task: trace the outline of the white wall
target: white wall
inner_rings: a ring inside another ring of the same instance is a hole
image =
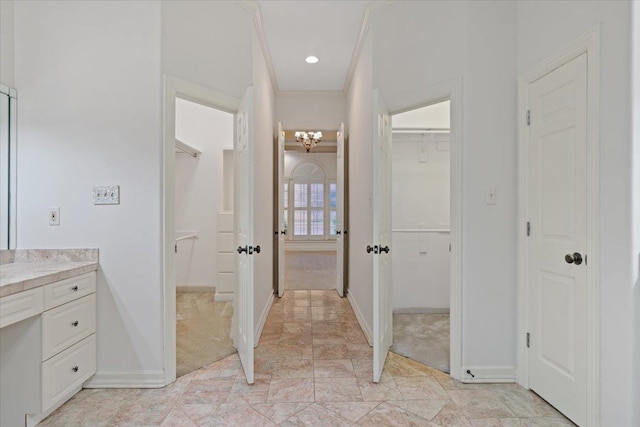
[[[162,65],[164,73],[240,99],[248,86],[252,85],[252,42],[253,20],[251,14],[239,7],[234,1],[183,1],[169,0],[162,2]]]
[[[365,251],[366,246],[372,244],[373,221],[372,210],[372,170],[373,104],[373,63],[372,38],[370,33],[363,44],[363,50],[357,64],[348,94],[347,113],[348,156],[349,160],[348,178],[349,182],[349,227],[348,232],[349,246],[348,295],[360,322],[366,333],[371,337],[373,322],[373,299],[372,292],[373,270],[372,256]]]
[[[388,100],[433,87],[443,82],[462,79],[463,107],[462,155],[463,159],[462,206],[462,266],[462,310],[463,314],[462,365],[480,367],[515,367],[516,361],[516,181],[516,133],[515,128],[516,93],[515,76],[516,50],[516,9],[513,2],[446,2],[398,2],[378,13],[374,19],[374,84]],[[497,190],[497,205],[487,206],[484,201],[485,187],[495,186]]]
[[[450,112],[451,104],[449,100],[441,102],[412,110],[393,116],[393,128],[407,128],[448,129],[450,125]]]
[[[632,233],[633,244],[632,251],[632,268],[633,306],[634,313],[633,322],[633,341],[634,345],[633,374],[634,378],[632,402],[640,402],[640,2],[635,1],[633,5],[633,19],[632,54],[633,58],[632,75],[633,93],[632,97],[633,107],[633,115],[632,119],[633,131],[632,149],[633,153],[633,173],[632,177],[633,195],[633,211],[632,218],[634,222]],[[634,411],[632,425],[640,425],[640,405],[634,405]]]
[[[11,87],[15,87],[14,74],[14,0],[0,1],[0,83]]]
[[[15,83],[20,89],[18,189],[18,243],[20,248],[52,248],[95,247],[101,249],[97,289],[97,376],[127,373],[140,380],[162,380],[162,359],[161,196],[161,101],[160,4],[154,1],[108,2],[15,2]],[[121,204],[113,206],[93,206],[91,197],[92,186],[103,184],[120,184]],[[60,227],[48,227],[47,208],[60,206]]]
[[[630,370],[632,359],[632,297],[633,282],[632,278],[631,225],[631,171],[631,87],[631,3],[604,1],[518,2],[518,72],[522,72],[600,23],[602,29],[599,103],[600,151],[600,260],[598,260],[600,271],[600,311],[601,369],[600,373],[601,397],[601,426],[632,425],[631,419],[632,407],[638,406],[638,399],[632,400],[632,376]],[[637,252],[633,255],[637,267]]]
[[[273,218],[273,163],[274,155],[275,97],[263,54],[257,36],[253,33],[253,69],[254,113],[255,121],[253,133],[254,141],[254,208],[255,215],[254,224],[254,243],[261,246],[261,253],[255,255],[254,274],[254,320],[259,333],[259,323],[265,320],[266,316],[265,310],[273,294],[273,261],[274,257],[273,248],[274,231]]]
[[[337,130],[340,123],[345,122],[347,115],[347,107],[346,96],[341,92],[279,92],[276,97],[276,111],[277,121],[282,122],[284,129],[304,129]]]
[[[231,114],[181,99],[176,99],[176,138],[202,151],[199,158],[180,153],[176,153],[175,174],[175,223],[177,232],[198,232],[198,239],[179,240],[176,258],[176,286],[219,287],[217,279],[218,225],[218,212],[222,210],[223,186],[223,149],[233,149],[234,119]],[[230,292],[234,289],[221,289]]]
[[[393,134],[392,164],[392,261],[393,307],[395,311],[410,309],[440,308],[445,309],[450,307],[449,251],[450,205],[449,188],[450,175],[449,168],[449,135],[433,138],[428,134],[423,137],[418,134]],[[421,228],[446,230],[444,232],[407,232]],[[419,162],[421,143],[425,146],[426,162]],[[394,128],[397,117],[402,119],[403,115],[393,116]]]

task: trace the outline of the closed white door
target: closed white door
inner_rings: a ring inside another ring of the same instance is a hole
[[[285,288],[285,233],[286,231],[284,211],[285,207],[284,201],[285,195],[283,182],[284,180],[284,162],[285,140],[284,132],[282,127],[282,123],[278,123],[278,191],[277,195],[278,199],[278,221],[279,229],[277,230],[279,243],[278,246],[278,296],[282,298]]]
[[[587,286],[587,186],[587,54],[579,57],[532,83],[529,88],[530,108],[527,211],[530,224],[527,245],[527,280],[529,320],[529,385],[534,391],[579,425],[585,425],[587,405],[587,308],[586,304]]]
[[[336,290],[341,297],[344,296],[344,242],[345,234],[344,219],[345,211],[344,207],[345,199],[344,188],[345,190],[345,179],[344,174],[345,168],[344,145],[344,124],[341,123],[338,130],[337,137],[337,170],[336,193],[336,254],[337,258],[336,267]]]
[[[234,294],[234,344],[238,351],[247,382],[252,385],[254,380],[254,259],[249,250],[253,251],[254,225],[253,146],[253,92],[251,86],[246,92],[236,115],[236,137],[234,143],[235,162],[234,175],[235,192],[234,205],[237,252],[237,282]]]
[[[373,193],[372,197],[373,217],[373,231],[374,245],[371,252],[373,260],[373,381],[377,383],[380,379],[388,351],[392,343],[392,303],[391,280],[391,257],[390,253],[391,233],[391,118],[376,89],[374,97],[373,162]]]

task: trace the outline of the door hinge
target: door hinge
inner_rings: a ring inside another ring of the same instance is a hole
[[[588,264],[587,260],[588,260],[586,253],[584,256],[584,262],[586,266]]]
[[[530,236],[531,228],[530,223],[531,222],[527,221],[526,226],[526,232],[527,236]]]
[[[449,252],[451,252],[451,244],[449,244]]]
[[[530,348],[530,333],[527,332],[526,335],[526,344],[527,348]]]
[[[526,122],[529,127],[531,124],[531,117],[530,110],[527,110],[526,115]]]
[[[177,242],[174,246],[174,252],[177,253],[178,251],[178,249]]]

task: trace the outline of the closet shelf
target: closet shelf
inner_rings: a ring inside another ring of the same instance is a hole
[[[176,236],[175,241],[177,242],[182,240],[193,239],[198,239],[198,233],[196,232],[176,232]]]
[[[202,153],[201,151],[195,148],[184,142],[179,140],[176,137],[175,142],[176,153],[184,153],[192,156],[196,158],[198,158]]]

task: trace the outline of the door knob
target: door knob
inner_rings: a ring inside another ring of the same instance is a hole
[[[372,247],[368,245],[367,246],[366,250],[368,254],[369,253],[374,252],[372,253],[377,254],[379,253],[379,249],[378,245],[375,245]]]
[[[280,233],[282,235],[286,235],[286,230],[281,230]]]
[[[384,246],[386,247],[380,247],[380,253],[385,252],[385,253],[389,253],[390,249],[388,246]]]
[[[570,264],[574,263],[578,265],[582,264],[583,259],[581,254],[577,252],[574,253],[565,255],[565,261]]]
[[[259,245],[257,245],[256,247],[255,245],[254,252],[256,253],[260,253],[261,251],[261,249]]]
[[[237,248],[237,252],[240,254],[242,254],[242,252],[247,252],[248,254],[248,250],[247,246],[243,247],[240,246]]]
[[[339,230],[337,230],[336,233],[337,235],[341,235],[343,233]]]
[[[369,245],[367,245],[366,249],[367,253],[371,253],[373,250],[373,248]]]

